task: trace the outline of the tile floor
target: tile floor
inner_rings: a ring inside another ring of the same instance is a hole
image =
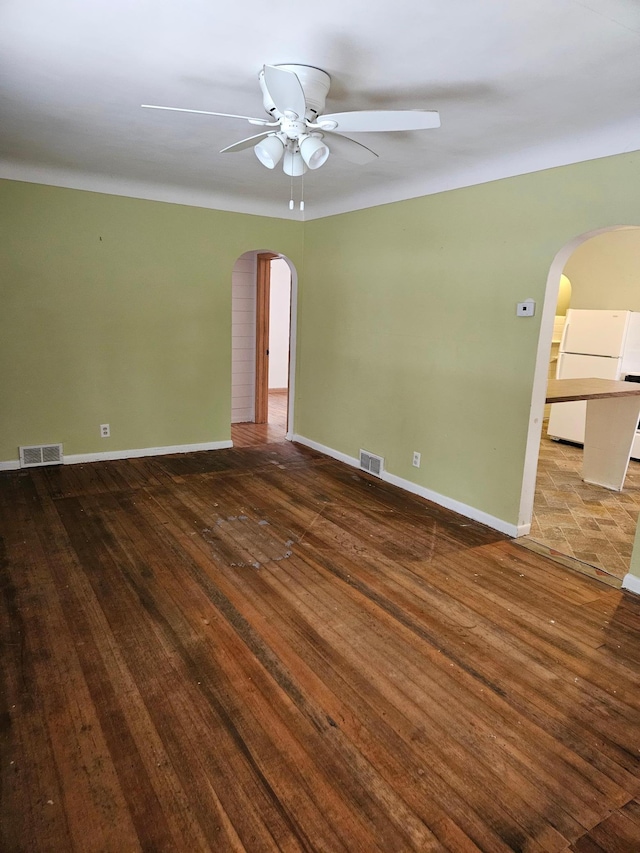
[[[532,525],[530,535],[517,540],[519,544],[544,553],[560,562],[619,587],[622,579],[628,571],[637,521],[640,511],[640,462],[631,460],[623,491],[617,492],[584,483],[580,476],[583,448],[550,440],[545,434],[541,443]]]

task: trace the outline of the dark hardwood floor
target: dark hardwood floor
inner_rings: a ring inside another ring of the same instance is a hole
[[[640,851],[640,600],[565,569],[483,527],[301,447],[282,442],[206,453],[26,470],[0,474],[2,706],[1,851],[250,851],[388,851],[549,851]]]

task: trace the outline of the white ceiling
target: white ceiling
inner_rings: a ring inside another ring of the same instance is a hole
[[[192,0],[3,0],[0,9],[0,176],[18,179],[281,217],[301,216],[288,210],[289,180],[278,167],[273,173],[260,164],[251,149],[221,156],[218,150],[259,130],[244,121],[141,109],[140,103],[153,103],[258,116],[264,116],[257,75],[263,64],[298,63],[321,67],[333,77],[326,112],[360,109],[424,108],[440,110],[442,128],[422,132],[352,135],[381,155],[374,163],[358,167],[336,157],[304,179],[306,219],[640,148],[640,3],[636,0],[329,0],[320,3],[286,0],[226,2]]]

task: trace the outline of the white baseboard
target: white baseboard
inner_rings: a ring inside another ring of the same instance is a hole
[[[92,453],[63,455],[63,464],[76,464],[100,461],[118,460],[143,457],[224,449],[234,447],[231,440],[184,445],[153,447]],[[15,470],[20,468],[19,460],[0,461],[0,470]]]
[[[479,509],[460,502],[390,473],[383,471],[381,478],[384,481],[435,503],[514,538],[528,534],[530,530],[530,524],[516,525],[493,516]],[[318,443],[301,435],[294,434],[292,440],[358,469],[360,466],[359,459]]]
[[[626,590],[633,593],[640,595],[640,577],[637,576],[630,573],[627,573],[623,579],[622,584],[622,589]]]
[[[327,446],[321,444],[298,434],[294,434],[290,437],[292,441],[301,444],[340,461],[350,466],[359,468],[359,460],[355,458]]]

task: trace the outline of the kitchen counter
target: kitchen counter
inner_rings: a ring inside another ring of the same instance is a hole
[[[640,396],[640,384],[636,383],[621,381],[596,378],[580,378],[578,379],[549,379],[547,387],[546,403],[550,403],[583,400],[602,399],[612,397]]]
[[[640,383],[594,378],[548,380],[546,403],[559,403],[583,400],[587,401],[583,465],[583,481],[621,492],[623,488],[633,443],[640,418]]]

